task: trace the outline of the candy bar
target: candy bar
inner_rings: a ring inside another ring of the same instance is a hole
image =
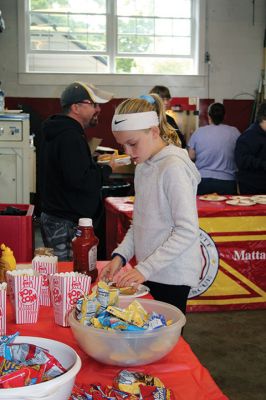
[[[175,399],[173,391],[169,389],[163,387],[151,386],[146,386],[140,385],[139,390],[140,388],[140,395],[139,399],[142,400],[173,400]]]
[[[139,394],[140,392],[140,385],[147,385],[151,386],[164,387],[164,385],[160,380],[159,378],[139,372],[132,372],[127,370],[123,370],[119,372],[119,373],[114,379],[114,384],[118,389],[134,394]]]

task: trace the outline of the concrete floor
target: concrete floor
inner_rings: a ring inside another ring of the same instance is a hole
[[[200,361],[208,370],[217,384],[223,392],[231,400],[266,400],[266,310],[254,310],[252,311],[241,311],[198,313],[191,313],[187,314],[187,322],[184,331],[184,337]],[[35,247],[39,247],[43,245],[38,224],[35,225]]]
[[[215,313],[189,313],[187,316],[187,322],[184,331],[184,338],[190,345],[193,351],[197,356],[202,364],[207,368],[217,384],[223,392],[231,400],[266,400],[266,310],[253,310],[251,311],[235,311]]]

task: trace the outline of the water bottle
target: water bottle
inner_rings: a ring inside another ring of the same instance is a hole
[[[95,236],[93,228],[92,221],[90,218],[79,218],[78,228],[75,236],[72,241],[73,257],[73,270],[76,272],[83,273],[91,277],[92,283],[96,280],[98,275],[97,264],[97,246],[99,242],[98,238]]]
[[[0,112],[4,112],[5,106],[5,96],[4,92],[1,88],[0,86]],[[0,84],[1,86],[1,81]]]

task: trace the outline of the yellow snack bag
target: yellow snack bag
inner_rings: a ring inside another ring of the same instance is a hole
[[[136,300],[134,300],[127,308],[127,310],[133,313],[133,320],[135,321],[134,324],[138,326],[143,326],[148,319],[148,314],[141,304]]]

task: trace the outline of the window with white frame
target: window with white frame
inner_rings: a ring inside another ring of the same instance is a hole
[[[197,39],[199,23],[197,8],[200,0],[48,0],[25,0],[25,6],[25,68],[25,72],[80,73],[148,74],[194,75],[198,73],[197,46]]]

